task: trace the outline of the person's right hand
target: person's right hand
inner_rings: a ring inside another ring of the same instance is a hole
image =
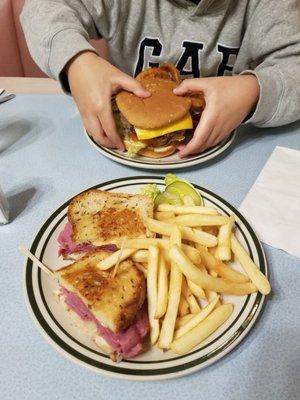
[[[66,70],[71,91],[80,113],[85,127],[87,131],[93,138],[98,143],[106,147],[117,148],[124,151],[124,145],[116,129],[113,117],[111,105],[111,96],[119,91],[123,89],[133,93],[140,97],[147,97],[151,94],[144,89],[140,83],[133,78],[118,69],[94,53],[89,51],[81,53],[73,58],[67,65]]]

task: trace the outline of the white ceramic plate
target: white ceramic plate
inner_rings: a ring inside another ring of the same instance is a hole
[[[180,169],[185,168],[206,162],[207,161],[218,156],[222,153],[233,143],[236,134],[236,130],[232,133],[223,141],[219,144],[199,154],[182,159],[179,157],[177,152],[165,158],[157,159],[141,156],[137,156],[133,158],[127,156],[126,153],[113,149],[106,148],[96,143],[88,134],[85,129],[84,131],[88,141],[95,149],[108,158],[119,163],[141,169],[159,170]]]
[[[53,293],[58,287],[57,283],[28,260],[25,269],[25,294],[28,308],[39,329],[47,340],[64,356],[96,372],[119,378],[141,380],[153,380],[173,378],[188,374],[206,367],[223,357],[241,341],[249,331],[260,312],[265,298],[259,293],[240,297],[227,295],[223,297],[224,302],[230,302],[234,304],[234,312],[226,323],[200,345],[184,356],[179,356],[170,351],[163,352],[156,348],[150,350],[131,360],[124,360],[119,363],[112,362],[109,357],[101,353],[92,341],[86,338],[75,326],[61,304],[57,302]],[[58,248],[57,237],[67,221],[67,209],[70,199],[56,210],[43,225],[37,234],[31,246],[31,251],[47,265],[54,269],[67,264],[57,256]],[[236,231],[239,238],[263,273],[267,275],[267,264],[261,244],[250,226],[243,216],[232,206],[216,194],[195,185],[201,193],[206,205],[214,205],[224,214],[234,214],[236,218]],[[118,192],[137,193],[145,184],[154,183],[163,186],[163,179],[155,177],[133,177],[115,180],[97,185],[96,188]]]

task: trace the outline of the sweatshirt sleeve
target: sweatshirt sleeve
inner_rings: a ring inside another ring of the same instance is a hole
[[[77,0],[26,0],[21,16],[21,21],[22,25],[30,52],[35,61],[46,74],[55,79],[62,78],[62,83],[67,85],[61,74],[68,61],[78,53],[86,50],[95,51],[88,41],[91,39],[97,38],[102,34],[97,31],[91,15],[85,6],[83,1]]]
[[[260,127],[274,127],[294,122],[300,118],[300,9],[298,0],[272,1],[267,0],[256,1],[256,7],[251,16],[240,51],[242,57],[247,54],[249,58],[245,64],[250,68],[237,72],[243,74],[252,74],[257,77],[260,87],[260,97],[256,109],[248,121]]]

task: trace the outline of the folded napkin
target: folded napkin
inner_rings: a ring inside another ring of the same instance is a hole
[[[300,151],[282,147],[276,147],[238,210],[249,220],[262,242],[274,247],[281,249],[295,256],[300,257]]]

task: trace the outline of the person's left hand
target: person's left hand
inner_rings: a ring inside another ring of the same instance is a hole
[[[201,116],[201,118],[192,138],[186,146],[180,148],[179,156],[183,157],[201,152],[216,145],[228,136],[247,116],[254,108],[259,98],[260,90],[257,78],[253,75],[239,75],[241,76],[186,79],[173,91],[177,95],[184,95],[188,93],[192,93],[203,92],[206,104]]]

